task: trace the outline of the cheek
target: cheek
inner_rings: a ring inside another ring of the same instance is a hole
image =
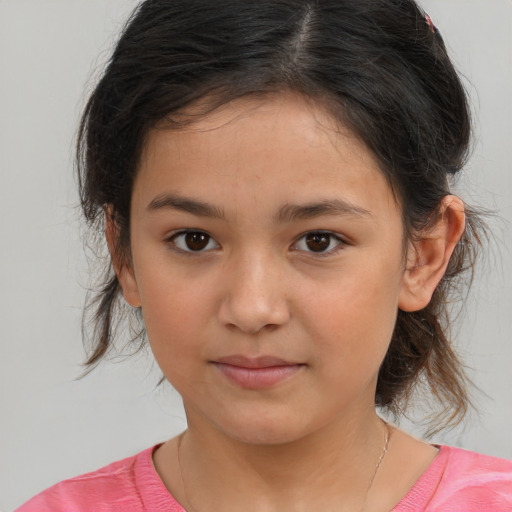
[[[186,356],[196,349],[201,340],[201,333],[205,333],[208,320],[212,314],[212,303],[208,296],[208,288],[206,283],[191,282],[169,273],[155,271],[146,274],[140,279],[139,284],[143,315],[149,342],[156,359],[163,370],[167,365]]]
[[[331,284],[328,289],[325,285],[313,295],[309,294],[310,299],[307,304],[309,323],[308,328],[319,342],[319,352],[328,352],[338,355],[325,362],[329,365],[334,365],[341,360],[349,371],[377,370],[385,355],[394,329],[398,307],[399,278],[396,266],[363,263],[359,266],[355,266],[340,275],[339,279]]]

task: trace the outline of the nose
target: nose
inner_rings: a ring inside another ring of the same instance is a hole
[[[283,270],[276,257],[261,255],[257,256],[253,255],[240,258],[229,265],[224,276],[224,292],[219,312],[220,321],[226,326],[237,329],[248,334],[255,334],[267,328],[275,328],[284,324],[289,320],[290,315]]]

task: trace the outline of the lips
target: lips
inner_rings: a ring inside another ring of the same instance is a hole
[[[292,362],[273,356],[263,356],[252,358],[240,355],[234,355],[220,358],[212,362],[213,366],[226,378],[231,382],[238,386],[248,389],[261,389],[273,387],[285,380],[289,379],[303,369],[305,365],[303,364]]]

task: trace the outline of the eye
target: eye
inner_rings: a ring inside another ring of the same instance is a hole
[[[316,231],[307,233],[304,235],[294,244],[293,249],[313,253],[320,254],[333,253],[342,248],[345,243],[339,236],[329,232]]]
[[[176,249],[186,252],[204,252],[210,250],[219,248],[219,244],[208,234],[204,232],[191,230],[189,231],[182,231],[173,235],[168,239]]]

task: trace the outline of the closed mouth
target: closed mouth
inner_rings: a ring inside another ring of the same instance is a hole
[[[211,362],[228,380],[240,387],[253,390],[273,387],[298,373],[302,368],[306,366],[305,364],[288,361],[274,356],[262,356],[254,358],[238,355],[223,357]]]

